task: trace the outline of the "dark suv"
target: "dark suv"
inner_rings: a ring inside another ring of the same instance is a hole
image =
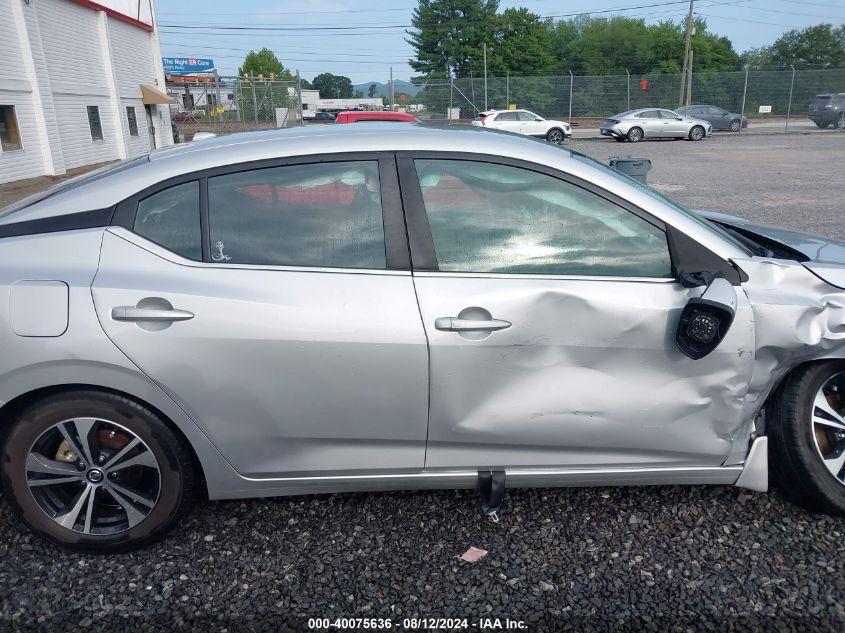
[[[810,103],[808,110],[808,116],[819,128],[825,128],[832,124],[839,129],[845,129],[845,93],[825,93],[817,95],[815,99]]]

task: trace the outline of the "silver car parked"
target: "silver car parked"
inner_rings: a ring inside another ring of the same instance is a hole
[[[105,552],[139,546],[165,534],[195,498],[224,499],[339,491],[479,487],[484,511],[495,512],[505,487],[652,484],[726,484],[764,491],[771,471],[788,495],[812,510],[845,511],[845,266],[817,261],[724,215],[711,222],[680,208],[652,190],[581,154],[527,138],[476,129],[371,124],[249,133],[191,143],[108,168],[19,203],[0,214],[0,418],[3,488],[10,506],[35,532],[65,546]]]
[[[643,139],[662,138],[688,139],[694,141],[699,141],[712,135],[712,126],[709,122],[683,115],[671,110],[651,108],[643,108],[629,111],[614,115],[603,121],[600,128],[600,133],[605,136],[610,136],[621,142],[625,141],[638,142]]]

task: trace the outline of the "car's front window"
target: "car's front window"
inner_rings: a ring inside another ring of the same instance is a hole
[[[535,171],[499,164],[473,161],[420,159],[415,162],[440,271],[506,274],[602,276],[648,278],[671,278],[670,259],[665,232],[644,219],[577,185]]]

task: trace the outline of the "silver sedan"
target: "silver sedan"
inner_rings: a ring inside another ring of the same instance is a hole
[[[694,141],[699,141],[712,135],[712,125],[706,121],[685,116],[671,110],[650,108],[644,108],[624,112],[610,117],[602,122],[600,129],[602,135],[611,137],[618,141],[638,142],[643,139],[662,138],[688,139]]]
[[[567,149],[498,131],[375,124],[364,126],[323,126],[213,138],[168,149],[82,177],[0,212],[0,423],[4,496],[34,532],[65,546],[106,552],[135,547],[161,537],[197,498],[218,499],[362,490],[478,488],[483,512],[495,513],[506,487],[656,484],[727,484],[765,492],[771,475],[789,496],[810,509],[838,513],[845,511],[845,269],[830,247],[824,262],[813,260],[813,237],[759,229],[725,215],[706,220],[604,165]]]

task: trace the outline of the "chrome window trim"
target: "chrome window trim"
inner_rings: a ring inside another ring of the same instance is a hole
[[[248,264],[225,264],[214,262],[202,262],[184,258],[123,227],[115,226],[106,227],[106,231],[139,247],[163,259],[175,264],[188,267],[215,270],[227,269],[290,272],[300,272],[346,274],[358,274],[400,276],[411,276],[410,270],[318,267],[281,266]]]
[[[634,282],[645,283],[672,283],[680,285],[675,278],[667,277],[645,277],[613,276],[571,275],[556,275],[513,273],[493,273],[450,271],[416,271],[412,274],[416,277],[445,277],[468,278],[514,279],[537,280],[580,281],[600,281],[630,283]]]

